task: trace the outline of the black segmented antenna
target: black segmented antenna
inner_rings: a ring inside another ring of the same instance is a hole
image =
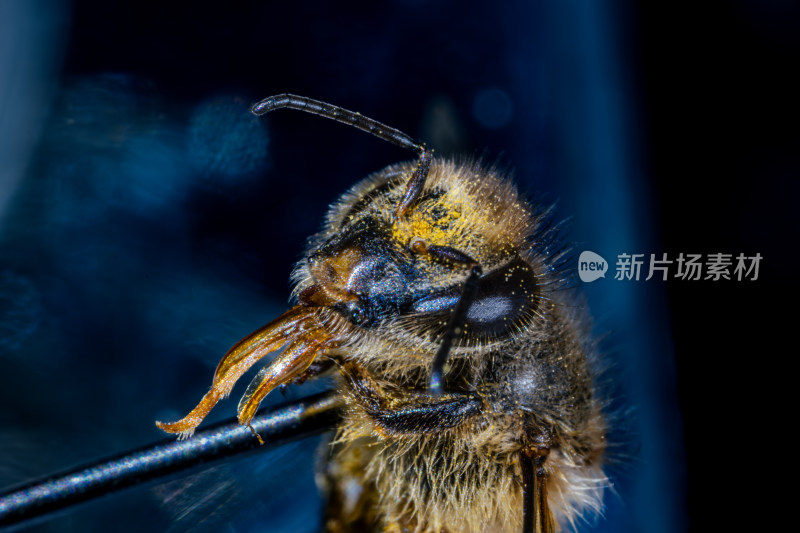
[[[417,142],[408,135],[396,129],[383,124],[375,120],[360,114],[334,105],[304,97],[286,93],[265,98],[252,106],[251,111],[255,115],[260,116],[275,110],[287,108],[314,114],[346,124],[350,125],[400,147],[414,150],[421,155],[425,148],[422,144]]]
[[[408,182],[403,198],[396,208],[396,217],[404,216],[409,207],[418,199],[423,189],[429,171],[433,151],[401,131],[355,112],[324,102],[291,94],[285,93],[266,98],[252,106],[251,111],[254,115],[260,116],[278,109],[292,109],[314,114],[352,126],[402,148],[414,150],[419,155],[419,162]]]

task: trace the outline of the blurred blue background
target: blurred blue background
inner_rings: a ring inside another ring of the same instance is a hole
[[[577,251],[592,249],[613,263],[618,253],[760,253],[765,257],[758,282],[620,282],[608,277],[583,287],[610,371],[619,423],[612,436],[613,492],[607,493],[605,517],[581,525],[585,531],[670,532],[762,523],[761,512],[730,513],[740,503],[758,510],[756,483],[765,477],[748,471],[769,424],[758,400],[776,372],[756,363],[778,323],[765,295],[787,290],[788,262],[780,257],[787,230],[797,237],[793,205],[798,186],[797,85],[787,74],[799,64],[795,4],[741,0],[717,7],[659,7],[641,2],[509,2],[505,3],[396,1],[342,6],[241,1],[225,4],[78,0],[10,0],[0,4],[0,368],[0,486],[7,486],[162,439],[152,422],[182,416],[209,386],[214,366],[229,346],[287,308],[289,272],[332,201],[358,178],[413,155],[352,129],[288,110],[258,120],[247,113],[250,103],[274,93],[292,92],[357,110],[427,142],[441,155],[469,154],[510,170],[523,192],[545,205],[557,202],[556,218],[570,218],[568,239]],[[75,507],[24,529],[32,531],[316,531],[321,505],[312,479],[320,439],[311,439]],[[235,403],[228,400],[211,413],[210,421],[232,417]],[[324,385],[290,388],[288,399],[301,397]],[[775,386],[770,401],[781,402],[784,388]],[[265,404],[286,400],[276,393]]]

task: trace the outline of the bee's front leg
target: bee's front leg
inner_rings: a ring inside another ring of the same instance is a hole
[[[350,385],[353,400],[360,406],[373,421],[379,433],[391,435],[427,433],[459,426],[483,412],[484,403],[475,392],[449,392],[442,394],[415,391],[387,390],[380,386],[363,366],[354,362],[347,362],[342,365],[343,374]]]

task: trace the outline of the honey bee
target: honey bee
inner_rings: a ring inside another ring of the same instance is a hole
[[[359,182],[331,206],[321,231],[310,239],[307,251],[293,272],[295,306],[230,349],[217,366],[210,391],[184,419],[171,423],[156,422],[161,430],[187,438],[244,373],[270,352],[279,354],[256,374],[238,405],[238,421],[248,428],[261,402],[273,389],[328,373],[334,374],[344,417],[329,448],[329,460],[318,477],[328,499],[324,528],[331,532],[555,532],[584,515],[600,511],[604,489],[610,484],[603,471],[607,426],[585,319],[564,288],[563,258],[546,223],[547,213],[529,206],[507,178],[477,162],[434,159],[432,150],[400,131],[354,112],[303,97],[283,93],[253,105],[256,115],[287,107],[346,123],[418,154],[416,161],[391,165]]]

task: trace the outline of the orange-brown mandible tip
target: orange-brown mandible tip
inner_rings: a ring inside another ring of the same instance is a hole
[[[185,439],[192,435],[195,429],[203,420],[220,399],[219,395],[216,391],[211,390],[204,396],[200,402],[187,416],[180,420],[172,423],[156,422],[156,426],[168,433],[178,434],[180,439]]]

